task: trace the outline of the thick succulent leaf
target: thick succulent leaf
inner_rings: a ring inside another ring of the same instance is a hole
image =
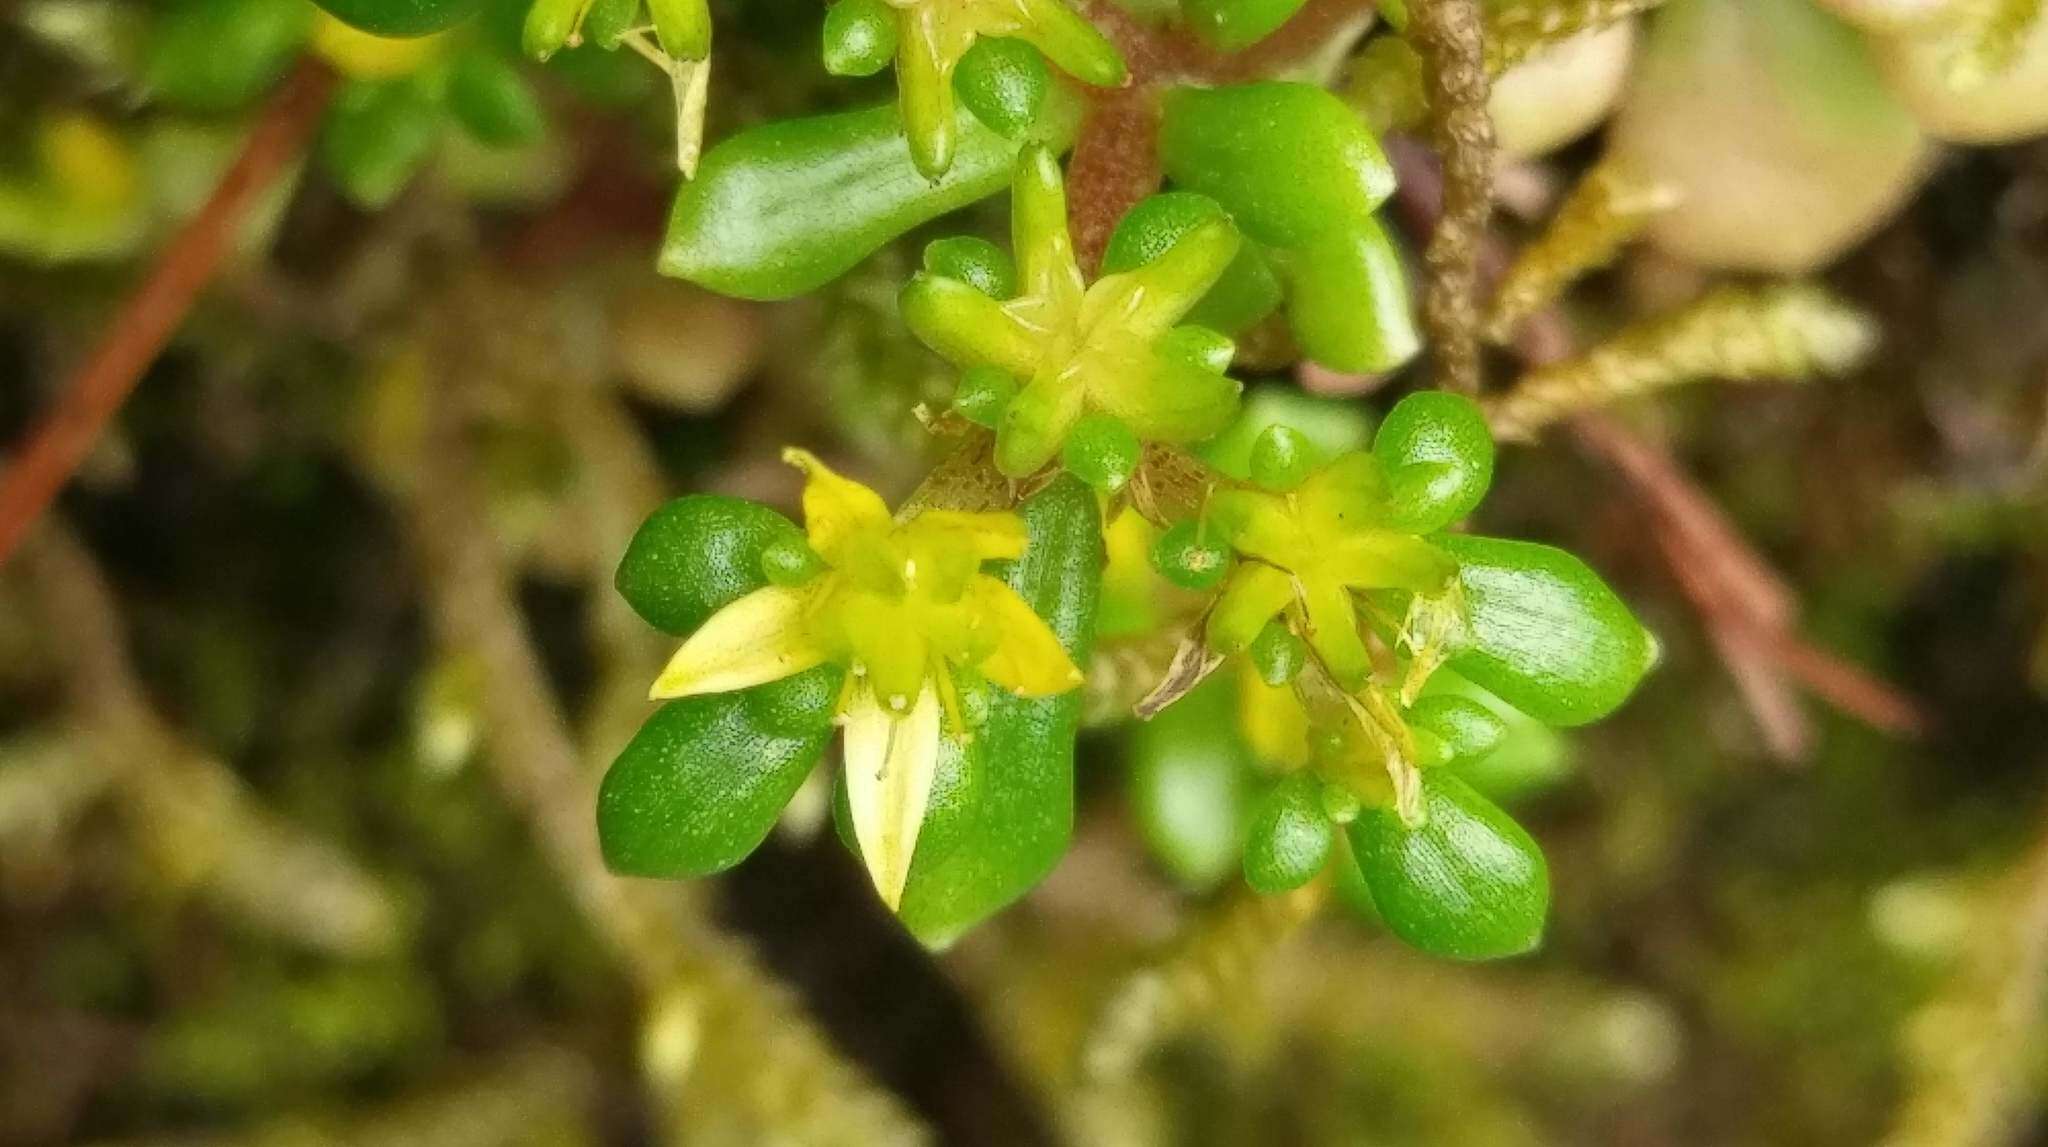
[[[757,848],[823,751],[833,731],[832,714],[842,672],[823,665],[800,676],[744,692],[707,695],[667,703],[653,715],[614,762],[601,785],[597,811],[600,843],[607,865],[624,875],[673,878],[708,875],[734,866]]]
[[[984,918],[1008,905],[1043,878],[1064,854],[1071,836],[1073,813],[1073,754],[1081,703],[1077,690],[1040,699],[1021,699],[1000,689],[988,688],[988,716],[968,745],[949,737],[942,746],[939,774],[960,770],[964,762],[946,760],[951,755],[974,753],[986,762],[973,804],[933,805],[923,832],[957,843],[928,859],[923,849],[915,859],[899,911],[904,923],[926,944],[941,947]],[[1087,663],[1103,561],[1100,519],[1095,494],[1072,477],[1062,477],[1020,507],[1031,539],[1022,558],[1002,570],[1002,579],[1042,617],[1076,664]]]
[[[1418,533],[1436,532],[1466,517],[1484,499],[1494,475],[1495,447],[1483,413],[1470,399],[1440,390],[1410,394],[1391,409],[1374,440],[1373,451],[1386,477],[1391,527]]]
[[[893,105],[845,113],[772,122],[743,131],[707,151],[695,178],[681,186],[673,206],[659,265],[660,271],[742,299],[784,299],[808,292],[839,276],[886,243],[919,225],[1007,187],[1021,144],[987,128],[962,108],[958,114],[957,146],[944,176],[933,179],[917,170],[905,145],[901,117]],[[1078,124],[1078,106],[1054,91],[1032,135],[1059,150],[1071,143]]]
[[[1258,892],[1272,894],[1290,891],[1311,881],[1327,862],[1336,833],[1323,807],[1320,781],[1305,773],[1288,777],[1272,787],[1254,810],[1246,835],[1243,868],[1247,883]]]
[[[1276,31],[1302,7],[1306,0],[1187,0],[1181,7],[1188,26],[1205,41],[1223,51],[1235,52],[1246,48]]]
[[[805,534],[781,514],[757,503],[727,496],[699,494],[674,499],[652,514],[635,534],[615,574],[615,588],[644,620],[669,634],[683,636],[697,629],[717,610],[768,584],[762,570],[762,551],[777,540],[801,544]]]
[[[1397,937],[1430,954],[1461,960],[1489,960],[1524,954],[1542,941],[1549,898],[1548,868],[1536,843],[1511,817],[1455,777],[1434,769],[1423,780],[1424,824],[1411,830],[1392,809],[1367,809],[1348,829],[1353,854],[1381,918]]]
[[[1450,658],[1450,667],[1520,710],[1552,726],[1576,726],[1604,717],[1626,700],[1656,659],[1656,643],[1614,591],[1580,559],[1564,551],[1535,543],[1443,534],[1432,540],[1456,559],[1465,597],[1470,644]]]
[[[1008,138],[1022,138],[1037,118],[1051,83],[1050,72],[1039,52],[1023,41],[997,37],[982,37],[962,57],[953,78],[954,89],[962,104],[987,126]]]
[[[1274,253],[1284,275],[1288,297],[1287,314],[1290,329],[1305,355],[1321,365],[1340,371],[1370,373],[1391,371],[1411,359],[1421,346],[1401,252],[1378,220],[1369,218],[1355,225],[1335,227],[1303,247]]]
[[[1238,729],[1236,695],[1227,675],[1218,674],[1131,731],[1127,792],[1137,829],[1155,859],[1178,884],[1196,892],[1213,888],[1242,864],[1244,830],[1249,813],[1254,760]]]
[[[1294,247],[1319,241],[1334,228],[1363,225],[1395,189],[1394,170],[1360,117],[1336,96],[1319,87],[1301,83],[1263,82],[1208,89],[1185,88],[1169,93],[1164,102],[1159,151],[1166,173],[1179,185],[1218,200],[1248,235],[1270,245]]]
[[[319,0],[321,7],[343,23],[378,36],[395,38],[423,36],[452,26],[466,19],[480,8],[480,0]]]

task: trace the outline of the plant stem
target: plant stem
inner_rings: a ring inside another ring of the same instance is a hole
[[[1476,395],[1482,387],[1479,305],[1481,259],[1491,218],[1494,135],[1487,105],[1491,87],[1484,52],[1484,19],[1478,0],[1419,0],[1411,6],[1411,35],[1423,62],[1433,140],[1444,164],[1442,212],[1425,254],[1429,275],[1424,306],[1424,323],[1435,350],[1440,388]]]
[[[309,57],[275,90],[237,156],[198,213],[186,222],[106,329],[97,346],[65,386],[57,402],[0,480],[0,562],[4,562],[88,455],[104,429],[183,322],[200,293],[212,279],[237,235],[238,225],[265,192],[300,156],[330,98],[334,77],[324,66]]]

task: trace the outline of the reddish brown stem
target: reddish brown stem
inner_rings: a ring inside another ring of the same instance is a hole
[[[1068,165],[1073,240],[1080,265],[1091,277],[1096,273],[1115,225],[1129,208],[1158,188],[1162,176],[1157,156],[1158,108],[1152,89],[1131,87],[1100,99],[1088,111]]]
[[[299,157],[329,99],[334,77],[310,58],[299,66],[270,98],[239,154],[204,205],[160,253],[146,278],[129,298],[0,481],[0,561],[4,561],[82,463],[108,423],[180,326],[200,292],[212,279],[236,235],[238,225],[264,191]]]
[[[1083,13],[1118,46],[1128,65],[1130,80],[1121,90],[1086,89],[1092,101],[1068,168],[1069,202],[1077,254],[1084,270],[1094,273],[1116,223],[1131,206],[1158,188],[1161,177],[1157,155],[1159,97],[1164,88],[1180,82],[1229,83],[1264,77],[1318,50],[1347,23],[1358,19],[1371,8],[1369,0],[1309,0],[1289,22],[1253,47],[1238,53],[1218,52],[1177,25],[1152,25],[1137,19],[1109,0],[1083,0]]]

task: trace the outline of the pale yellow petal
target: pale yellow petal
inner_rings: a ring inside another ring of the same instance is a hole
[[[990,643],[991,649],[976,666],[987,679],[1023,697],[1043,697],[1065,692],[1083,683],[1083,676],[1046,623],[1009,585],[985,575],[977,577],[970,589],[978,628]]]
[[[1260,761],[1285,766],[1291,769],[1305,767],[1309,757],[1309,719],[1305,708],[1291,685],[1275,687],[1267,684],[1247,665],[1239,675],[1239,706],[1240,722],[1248,746]]]
[[[828,563],[839,564],[837,553],[849,537],[864,530],[890,527],[891,518],[886,504],[872,489],[839,475],[810,452],[788,447],[783,454],[783,460],[803,471],[807,477],[802,500],[807,535],[812,546]]]
[[[941,707],[934,687],[928,680],[908,714],[890,714],[865,690],[858,690],[844,713],[845,780],[850,813],[861,854],[878,894],[893,911],[900,904],[928,804],[940,748]]]
[[[804,590],[769,586],[744,596],[715,613],[685,641],[652,686],[650,697],[658,700],[738,690],[791,676],[822,663],[826,653],[805,623],[804,612],[811,595]]]

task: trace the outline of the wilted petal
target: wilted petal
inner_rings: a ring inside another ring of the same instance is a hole
[[[867,689],[857,689],[844,715],[844,750],[848,803],[860,852],[877,892],[892,911],[899,906],[927,809],[940,748],[941,709],[934,686],[928,681],[907,714],[891,714],[881,707]]]
[[[1009,585],[985,575],[976,577],[969,591],[981,631],[993,635],[993,649],[976,666],[989,680],[1023,697],[1043,697],[1065,692],[1081,684],[1084,678],[1045,621]]]
[[[891,519],[887,506],[873,490],[839,475],[811,453],[797,448],[784,450],[783,460],[803,471],[807,478],[802,497],[806,531],[812,547],[829,562],[838,565],[840,548],[850,536],[864,530],[889,527]]]
[[[822,663],[826,654],[805,623],[804,612],[811,595],[806,590],[768,586],[742,597],[716,612],[686,640],[651,687],[650,697],[657,700],[739,690],[790,676]]]

